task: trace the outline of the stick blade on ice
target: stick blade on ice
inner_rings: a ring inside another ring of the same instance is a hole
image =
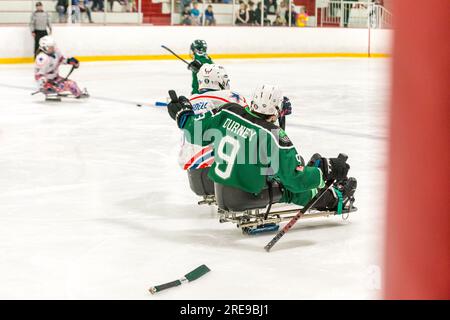
[[[205,264],[202,265],[198,267],[194,270],[185,275],[185,278],[190,282],[195,280],[199,278],[209,272],[210,270]]]

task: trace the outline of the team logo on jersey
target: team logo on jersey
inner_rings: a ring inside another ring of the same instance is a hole
[[[39,56],[37,60],[37,65],[40,66],[44,65],[45,58],[41,56]]]
[[[202,110],[207,109],[208,102],[202,101],[201,102],[195,103],[192,105],[193,109],[193,110],[196,114],[198,110],[199,111]]]
[[[282,136],[280,136],[280,141],[284,143],[285,144],[290,144],[291,142],[288,136],[286,135]]]

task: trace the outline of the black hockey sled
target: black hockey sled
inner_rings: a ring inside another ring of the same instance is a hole
[[[30,95],[34,95],[40,93],[44,95],[45,97],[45,101],[55,102],[59,102],[63,99],[61,98],[80,99],[84,99],[89,98],[89,94],[86,89],[84,89],[80,97],[75,97],[72,93],[68,92],[62,92],[58,93],[54,92],[48,92],[41,90],[34,92]]]
[[[191,190],[197,195],[204,198],[197,203],[200,205],[204,204],[211,205],[216,203],[215,199],[214,184],[212,180],[210,180],[208,176],[209,168],[204,168],[200,169],[190,170],[187,171],[189,183]]]
[[[255,234],[272,231],[277,231],[279,228],[279,223],[291,220],[299,211],[302,207],[277,203],[281,200],[282,190],[275,181],[271,186],[269,185],[258,194],[254,194],[230,187],[219,184],[215,184],[215,196],[218,207],[219,219],[219,223],[230,222],[235,223],[237,227],[241,229],[244,234]],[[340,215],[345,221],[348,217],[349,213],[357,211],[357,208],[352,205],[356,199],[352,196],[342,203],[342,209],[340,212],[333,210],[320,210],[312,208],[303,214],[300,219],[305,219],[319,217],[326,217]]]
[[[302,207],[279,203],[282,196],[282,187],[275,181],[268,185],[258,194],[254,194],[243,191],[239,189],[215,183],[208,178],[209,168],[193,170],[187,171],[191,190],[197,195],[203,198],[198,204],[200,205],[205,204],[218,206],[219,222],[230,222],[235,223],[237,227],[241,229],[244,234],[254,234],[272,231],[277,231],[279,227],[279,223],[291,220],[299,211]],[[341,212],[326,210],[309,209],[300,219],[304,219],[318,217],[327,217],[336,215],[340,215],[343,219],[347,219],[349,214],[358,210],[353,205],[355,199],[352,195],[342,206]]]

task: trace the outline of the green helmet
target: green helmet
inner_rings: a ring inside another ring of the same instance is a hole
[[[205,55],[207,50],[207,45],[206,41],[202,40],[195,40],[191,45],[190,50],[191,48],[191,52],[192,52],[199,55]]]

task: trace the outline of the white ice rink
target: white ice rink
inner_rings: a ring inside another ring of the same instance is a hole
[[[330,157],[342,152],[349,154],[350,174],[358,179],[355,205],[360,209],[347,222],[338,217],[301,221],[268,253],[262,248],[274,235],[245,236],[231,223],[220,224],[213,208],[196,205],[197,198],[189,189],[187,178],[176,162],[180,133],[164,107],[136,107],[135,102],[149,103],[166,98],[168,89],[175,89],[180,94],[188,94],[191,81],[190,74],[179,61],[110,62],[84,63],[71,76],[83,87],[87,87],[92,96],[89,100],[45,103],[42,96],[29,94],[34,90],[33,65],[0,65],[0,299],[290,299],[375,299],[380,297],[384,203],[384,183],[386,163],[387,109],[389,90],[389,59],[316,59],[230,60],[217,61],[227,67],[233,89],[247,96],[258,83],[279,84],[293,104],[293,113],[287,120],[287,133],[306,160],[316,151]],[[200,264],[206,264],[212,271],[195,282],[152,295],[147,291],[150,286],[177,279]],[[66,75],[67,67],[60,74]]]

